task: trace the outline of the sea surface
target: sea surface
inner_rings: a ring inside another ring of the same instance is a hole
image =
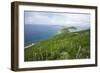
[[[46,25],[40,24],[25,24],[24,27],[24,47],[25,47],[33,43],[36,43],[40,41],[48,39],[48,38],[53,36],[57,34],[62,28],[62,26],[56,25],[48,25],[44,24]],[[85,27],[81,26],[83,27],[80,26],[75,27],[78,29],[70,29],[71,32],[75,32],[83,30],[88,29],[88,27]]]
[[[24,46],[28,46],[29,44],[38,42],[42,40],[48,39],[48,38],[53,36],[60,30],[60,26],[54,25],[44,25],[40,24],[42,25],[35,24],[37,25],[33,24],[25,24],[24,27]]]

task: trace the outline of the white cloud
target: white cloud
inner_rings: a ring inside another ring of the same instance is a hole
[[[27,12],[26,10],[25,15],[25,24],[42,24],[46,25],[44,24],[49,25],[58,25],[73,26],[88,26],[89,28],[90,24],[90,15],[88,14],[82,14],[68,13],[57,13],[43,12]]]

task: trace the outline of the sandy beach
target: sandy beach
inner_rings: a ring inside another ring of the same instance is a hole
[[[34,45],[36,43],[33,43],[29,45],[24,47],[24,48],[28,48]]]

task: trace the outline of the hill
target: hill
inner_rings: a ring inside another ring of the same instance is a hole
[[[83,59],[90,58],[90,31],[89,29],[87,30],[75,32],[71,32],[64,28],[61,33],[57,34],[54,36],[47,39],[48,40],[41,41],[30,47],[24,49],[24,60],[27,61],[40,61],[44,60],[42,61],[47,60],[57,60],[72,59]]]

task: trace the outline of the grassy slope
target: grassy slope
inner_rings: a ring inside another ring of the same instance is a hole
[[[30,47],[25,49],[24,60],[27,61],[32,61],[47,60],[55,60],[70,59],[78,59],[89,58],[90,56],[90,45],[89,47],[90,43],[90,34],[89,36],[90,30],[84,30],[86,31],[76,32],[66,32],[58,34],[46,40],[40,42]]]

